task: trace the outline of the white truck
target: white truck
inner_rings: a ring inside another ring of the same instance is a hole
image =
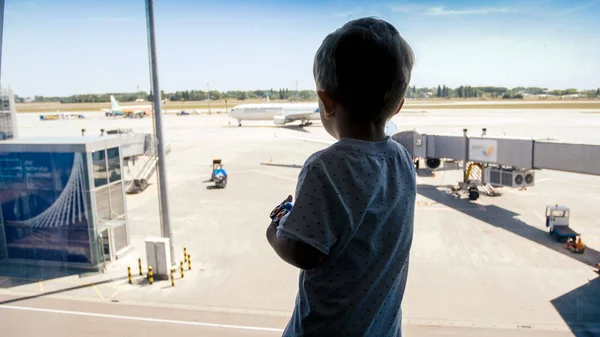
[[[549,234],[555,236],[558,241],[567,241],[570,239],[576,240],[579,234],[577,233],[569,227],[569,223],[570,211],[568,207],[564,206],[556,205],[546,206],[546,225],[549,229]]]

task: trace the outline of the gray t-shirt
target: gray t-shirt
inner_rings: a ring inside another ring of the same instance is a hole
[[[293,210],[280,221],[276,235],[305,243],[317,249],[327,256],[319,268],[300,271],[298,294],[293,315],[283,336],[371,336],[392,337],[401,336],[401,303],[406,285],[409,255],[413,234],[414,210],[416,194],[416,175],[410,155],[401,145],[391,139],[380,142],[369,142],[352,139],[342,139],[328,148],[312,155],[306,162],[299,176]]]

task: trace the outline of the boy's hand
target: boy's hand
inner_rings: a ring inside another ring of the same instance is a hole
[[[280,219],[282,217],[287,213],[289,213],[290,208],[286,208],[286,204],[290,203],[293,199],[292,195],[288,195],[288,197],[274,208],[270,213],[270,217],[272,220],[270,225],[272,225],[277,226]]]
[[[270,244],[278,255],[285,261],[301,269],[307,270],[315,268],[321,264],[325,257],[325,255],[311,246],[301,242],[285,238],[277,238],[277,228],[279,220],[276,216],[271,222],[266,233],[267,239]],[[288,202],[292,202],[293,198],[290,194],[288,197],[281,202],[282,203],[275,208],[281,207]],[[278,214],[284,214],[282,212]]]

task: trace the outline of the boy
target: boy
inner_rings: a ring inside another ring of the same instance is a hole
[[[407,278],[409,252],[412,240],[414,207],[416,192],[415,173],[410,156],[402,146],[385,135],[384,128],[387,121],[402,108],[414,60],[412,50],[390,23],[374,18],[364,18],[349,22],[326,37],[316,54],[314,62],[314,75],[317,88],[322,123],[327,132],[340,141],[309,157],[300,173],[293,208],[291,195],[276,210],[267,232],[267,239],[277,254],[285,261],[301,269],[298,294],[293,315],[283,336],[374,336],[393,337],[401,335],[401,305]]]

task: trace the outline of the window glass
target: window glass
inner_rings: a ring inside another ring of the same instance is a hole
[[[122,183],[116,183],[118,184],[113,184],[109,186],[110,192],[111,214],[111,218],[114,219],[121,218],[125,212],[124,208],[123,191]]]
[[[105,156],[106,156],[105,150],[100,150],[92,153],[93,176],[94,178],[94,186],[97,187],[107,184],[107,173],[106,160]]]
[[[111,148],[107,150],[108,173],[110,183],[117,181],[121,179],[121,169],[119,153],[119,148],[117,147],[115,148]]]
[[[104,187],[100,188],[95,191],[96,203],[96,207],[97,215],[99,219],[107,220],[111,220],[110,205],[109,196],[109,192],[108,185]]]

